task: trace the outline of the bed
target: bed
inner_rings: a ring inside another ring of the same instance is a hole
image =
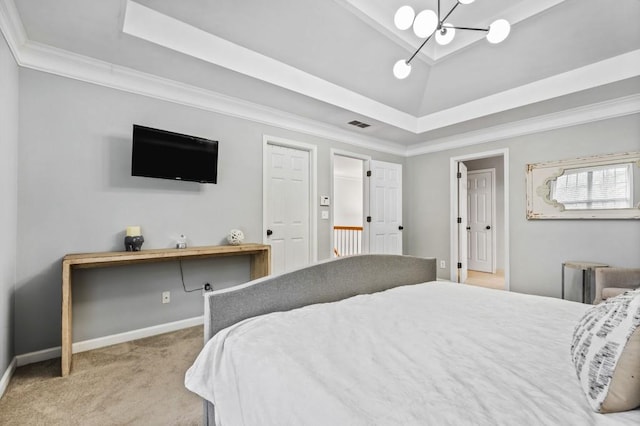
[[[548,425],[640,425],[640,409],[600,415],[588,403],[576,373],[570,350],[575,327],[590,306],[562,300],[473,287],[435,280],[435,259],[384,255],[362,255],[323,262],[287,274],[264,278],[236,287],[208,294],[205,300],[205,346],[185,377],[185,386],[205,399],[205,425],[231,426],[242,425],[503,425],[525,424]]]

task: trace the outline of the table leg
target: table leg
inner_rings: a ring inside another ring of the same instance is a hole
[[[264,277],[270,275],[270,268],[271,264],[270,249],[262,251],[251,256],[251,269],[250,276],[251,280]]]
[[[582,271],[582,303],[585,303],[587,286],[586,279],[586,271],[584,268]]]
[[[61,373],[63,377],[68,376],[71,370],[72,352],[72,301],[71,278],[71,266],[63,261],[62,278],[62,331],[61,329],[62,338],[61,347],[62,345],[61,358]]]

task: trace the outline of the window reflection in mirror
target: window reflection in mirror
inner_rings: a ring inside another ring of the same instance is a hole
[[[617,209],[633,208],[634,204],[634,188],[633,163],[626,163],[565,170],[563,174],[551,182],[551,199],[563,204],[565,209],[572,210]]]

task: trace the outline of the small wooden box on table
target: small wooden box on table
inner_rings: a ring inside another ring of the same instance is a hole
[[[74,269],[103,267],[144,263],[227,256],[247,255],[251,257],[250,264],[251,271],[250,276],[252,280],[269,275],[271,262],[270,246],[261,244],[242,244],[236,245],[193,247],[182,249],[156,249],[133,252],[112,252],[73,254],[68,254],[63,258],[62,267],[62,339],[61,372],[63,377],[69,375],[71,369],[72,355],[72,273]]]

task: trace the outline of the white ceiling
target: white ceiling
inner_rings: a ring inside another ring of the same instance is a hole
[[[400,5],[410,4],[417,10],[437,7],[436,0],[179,0],[0,0],[0,26],[9,42],[14,38],[22,65],[82,78],[82,68],[91,64],[116,70],[127,77],[153,76],[175,92],[180,87],[192,96],[231,100],[292,119],[297,118],[369,140],[400,147],[426,147],[488,127],[599,103],[640,93],[640,0],[618,0],[614,3],[601,0],[479,0],[469,5],[459,5],[448,20],[462,26],[486,27],[496,18],[506,18],[513,24],[508,40],[495,46],[485,41],[481,33],[459,31],[450,46],[442,47],[430,40],[413,62],[413,72],[406,80],[395,80],[390,69],[398,59],[407,59],[422,42],[410,31],[398,31],[393,25],[393,14]],[[362,130],[345,124],[354,118],[372,125]],[[76,64],[76,74],[64,71],[63,59]],[[455,4],[455,0],[441,0],[444,14]]]

